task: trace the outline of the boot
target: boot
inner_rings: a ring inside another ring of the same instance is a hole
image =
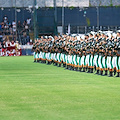
[[[66,69],[68,69],[70,67],[67,65]]]
[[[60,63],[58,67],[61,67],[61,65]]]
[[[114,68],[114,75],[116,75],[116,70]]]
[[[113,75],[111,71],[110,70],[109,77],[113,77]]]
[[[99,70],[96,70],[98,71],[94,74],[99,74]]]
[[[98,75],[101,75],[101,71],[100,69]]]
[[[52,64],[53,63],[53,59],[50,63]]]
[[[105,70],[105,74],[102,76],[107,76],[107,70]]]
[[[69,69],[72,70],[73,69],[71,65]]]
[[[91,68],[91,72],[89,73],[93,73],[93,68]]]
[[[101,71],[100,75],[103,75],[103,71]]]
[[[39,63],[41,63],[41,60],[39,60]]]
[[[95,72],[96,70],[96,66],[94,66]]]
[[[85,67],[84,67],[82,72],[85,72]]]
[[[76,66],[75,71],[78,71],[78,68]]]
[[[70,70],[74,71],[74,69],[71,65],[70,68]]]
[[[66,65],[65,63],[63,67],[66,67]]]
[[[71,65],[71,69],[73,72],[75,68],[72,66]]]
[[[57,66],[57,63],[55,63],[55,66]]]
[[[80,73],[81,72],[81,68],[79,68]]]
[[[56,64],[56,62],[53,62],[54,67]]]
[[[90,73],[90,69],[91,70],[89,67],[87,73]]]
[[[71,70],[71,66],[69,66],[68,69]]]
[[[117,72],[117,76],[115,77],[120,77],[120,72]]]

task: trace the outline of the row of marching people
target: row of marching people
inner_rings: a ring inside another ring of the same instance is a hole
[[[119,68],[120,70],[119,62],[120,64],[120,57],[113,56],[115,57],[108,56],[105,58],[106,57],[99,54],[98,55],[96,54],[93,58],[93,55],[92,54],[86,55],[85,54],[81,56],[79,55],[70,55],[72,54],[67,55],[60,53],[46,53],[41,51],[40,53],[34,53],[34,54],[35,63],[37,59],[37,62],[46,63],[47,61],[47,64],[52,64],[52,63],[56,66],[61,67],[62,63],[64,68],[65,66],[66,68],[66,69],[78,71],[82,72],[81,71],[89,73],[93,73],[96,70],[97,71],[96,74],[103,75],[108,75],[108,71],[109,69],[109,73],[110,75],[108,76],[113,76],[113,71],[115,76],[117,70],[118,75],[116,75],[120,77],[119,72],[120,72]],[[105,69],[105,74],[103,74],[103,72]]]
[[[65,69],[77,71],[91,73],[95,73],[99,75],[112,77],[113,76],[120,77],[120,33],[118,32],[113,34],[113,33],[107,34],[109,33],[98,32],[96,33],[90,33],[80,37],[76,36],[71,36],[65,35],[61,36],[47,37],[42,36],[40,39],[36,40],[33,46],[34,56],[34,62],[38,62],[45,63],[47,62],[48,65],[53,63],[56,66],[61,67],[62,64]]]

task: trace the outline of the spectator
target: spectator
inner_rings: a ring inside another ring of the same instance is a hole
[[[25,22],[24,20],[23,25],[24,29],[27,24],[26,20]]]
[[[13,31],[14,36],[16,33],[16,22],[14,20],[12,23]]]
[[[0,49],[2,49],[2,46],[0,41]]]
[[[4,26],[4,30],[6,36],[7,35],[9,34],[9,26],[7,22]]]
[[[29,18],[27,18],[27,24],[30,28],[31,19]]]
[[[1,29],[4,30],[4,22],[2,22],[1,25]]]
[[[33,43],[32,39],[31,41],[30,39],[30,45],[34,44]]]
[[[3,21],[5,24],[8,23],[8,18],[6,14],[3,18]]]
[[[22,31],[22,27],[23,29],[21,22],[19,20],[17,26],[18,31]]]
[[[2,27],[1,23],[0,26],[0,32],[2,28]]]
[[[13,33],[12,25],[13,24],[9,23],[9,30],[11,36]]]
[[[2,38],[3,38],[2,32],[0,32],[0,42],[2,42]]]

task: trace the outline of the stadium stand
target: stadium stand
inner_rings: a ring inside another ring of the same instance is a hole
[[[28,44],[30,41],[29,31],[30,29],[29,30],[30,24],[31,19],[28,18],[27,20],[23,22],[23,23],[22,25],[20,21],[19,20],[16,27],[16,23],[17,22],[13,21],[10,23],[8,18],[7,15],[4,15],[3,20],[1,23],[0,31],[0,35],[1,35],[0,39],[1,43],[3,41],[2,38],[4,38],[5,35],[9,40],[10,38],[10,42],[12,40],[16,40],[22,45]],[[17,36],[16,37],[16,33],[17,31]],[[16,29],[17,26],[17,30]]]

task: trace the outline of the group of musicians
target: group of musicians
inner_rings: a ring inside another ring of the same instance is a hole
[[[104,32],[100,31],[98,32],[91,32],[84,35],[78,35],[72,36],[74,35],[69,35],[53,36],[55,37],[49,36],[40,36],[42,37],[37,40],[36,39],[34,45],[33,43],[34,58],[34,62],[36,62],[45,63],[49,65],[52,64],[56,66],[61,67],[61,66],[69,70],[79,71],[81,72],[94,73],[99,75],[113,77],[111,76],[120,77],[120,33],[119,31],[115,33],[115,32],[108,31]]]

